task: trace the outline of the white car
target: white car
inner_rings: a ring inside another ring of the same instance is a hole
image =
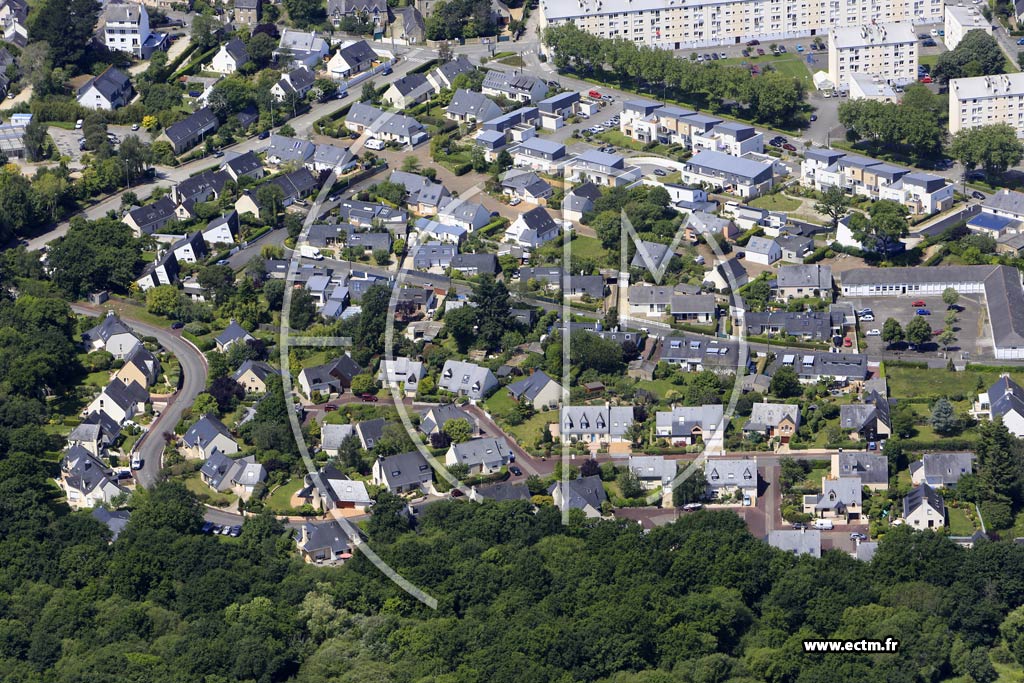
[[[509,201],[509,205],[512,206],[516,206],[521,203],[522,199],[518,197],[514,197]]]
[[[75,130],[82,129],[84,123],[84,119],[77,119],[75,125]]]
[[[866,336],[870,337],[881,336],[881,332],[880,330],[876,328],[877,329],[871,329],[866,332]]]
[[[873,314],[867,313],[869,314],[865,314],[860,317],[861,321],[874,321],[874,317]]]

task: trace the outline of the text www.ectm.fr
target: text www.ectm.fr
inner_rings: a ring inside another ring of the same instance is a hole
[[[829,639],[815,640],[803,640],[803,647],[805,652],[829,652],[852,653],[893,653],[898,651],[900,642],[892,638],[887,638],[883,641],[863,639],[857,640],[833,640]]]

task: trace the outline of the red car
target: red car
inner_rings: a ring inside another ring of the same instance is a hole
[[[378,397],[373,394],[362,394],[360,397],[363,402],[378,402]]]
[[[847,337],[843,339],[843,346],[846,347],[852,347],[852,342],[851,338]]]
[[[601,93],[598,91],[594,90],[590,90],[588,94],[591,98],[598,99],[602,98],[601,97]]]
[[[938,336],[936,335],[940,335],[944,333],[944,328],[940,328],[933,331],[932,334]]]
[[[923,307],[927,305],[925,301],[921,300],[917,300],[911,303],[912,307]]]
[[[796,151],[796,147],[790,143],[786,143],[782,145],[783,149],[788,150],[786,151],[794,152]]]
[[[763,56],[765,55],[765,51],[763,48],[759,48],[758,47],[757,52],[759,56]]]
[[[337,410],[339,408],[335,405],[331,404],[326,404],[323,408],[324,412],[332,412]]]
[[[929,75],[924,75],[924,76],[920,78],[920,82],[924,84],[928,84],[933,83],[933,78]]]

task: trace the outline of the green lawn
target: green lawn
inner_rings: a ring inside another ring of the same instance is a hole
[[[215,491],[202,480],[199,473],[197,472],[188,477],[184,481],[186,488],[208,503],[215,505],[219,502],[224,502],[230,505],[235,503],[237,497],[233,494],[227,493],[223,493]]]
[[[890,393],[894,396],[936,397],[960,394],[969,400],[979,392],[977,384],[978,377],[981,376],[986,387],[999,378],[997,373],[957,372],[946,370],[933,370],[899,367],[886,367],[886,372]],[[1024,380],[1024,373],[1017,373],[1014,379],[1019,382]]]
[[[964,511],[955,507],[950,506],[947,508],[950,533],[955,536],[970,536],[976,530],[973,522],[969,519]]]
[[[499,389],[484,401],[484,408],[495,417],[507,415],[515,408],[515,402],[511,395],[505,389]]]
[[[293,494],[302,488],[304,481],[300,478],[296,478],[286,482],[271,493],[265,500],[265,504],[268,509],[274,513],[283,514],[291,509],[291,498]]]
[[[503,429],[518,443],[523,447],[529,450],[534,449],[542,434],[542,430],[547,428],[548,424],[556,422],[558,419],[556,411],[544,411],[536,414],[528,420],[518,426],[503,425]]]
[[[600,240],[595,237],[578,236],[570,242],[571,253],[574,258],[587,259],[595,262],[600,265],[615,265],[610,263],[611,253],[603,247]]]
[[[679,147],[672,149],[669,145],[657,144],[652,148],[648,149],[646,144],[634,140],[623,134],[618,130],[607,130],[592,137],[617,146],[638,151],[645,151],[649,153],[664,156],[670,156],[671,151],[680,151]]]
[[[742,66],[743,62],[756,65],[763,70],[765,65],[771,65],[779,72],[802,80],[809,84],[812,80],[809,66],[817,70],[827,70],[826,58],[820,54],[815,54],[816,64],[806,65],[806,53],[802,54],[793,51],[777,57],[771,55],[767,48],[763,48],[769,53],[764,56],[752,56],[748,58],[732,58],[720,61],[719,64]]]
[[[105,387],[110,382],[110,370],[103,370],[90,373],[85,377],[84,384],[86,385],[101,388]]]
[[[781,193],[765,195],[754,199],[748,203],[752,206],[772,211],[778,211],[789,212],[794,211],[800,208],[802,204],[799,200],[784,196]]]
[[[666,379],[660,379],[656,380],[641,380],[636,383],[637,389],[644,389],[653,393],[661,400],[665,400],[669,391],[681,392],[686,389],[684,385],[677,385]]]

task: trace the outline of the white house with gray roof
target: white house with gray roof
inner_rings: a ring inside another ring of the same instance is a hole
[[[704,440],[706,434],[710,440],[720,428],[724,431],[723,417],[724,413],[722,404],[708,404],[701,406],[673,406],[672,411],[657,411],[656,416],[656,434],[658,438],[665,438],[673,445],[691,445]]]
[[[445,457],[445,465],[450,466],[459,464],[468,466],[470,474],[490,474],[500,471],[502,466],[507,465],[514,456],[510,444],[503,438],[486,437],[474,439],[460,443],[452,443]]]
[[[555,506],[561,509],[581,509],[587,518],[596,518],[601,516],[602,504],[609,499],[598,474],[570,480],[563,486],[563,480],[556,481],[549,489],[549,493],[553,498]]]
[[[186,431],[182,439],[184,451],[187,457],[196,458],[209,458],[215,450],[227,455],[232,455],[239,452],[239,445],[225,425],[215,416],[211,414],[206,414]]]
[[[378,379],[387,386],[403,386],[405,395],[410,398],[416,395],[420,381],[426,373],[423,363],[403,356],[390,360],[386,359],[382,360],[378,375]]]
[[[109,311],[101,322],[83,334],[83,341],[89,351],[103,350],[112,354],[115,359],[122,360],[141,342],[132,329],[125,324],[113,311]]]
[[[785,302],[793,299],[808,298],[819,298],[831,302],[833,285],[831,266],[815,264],[809,265],[785,265],[778,268],[775,286],[775,295],[778,300]]]
[[[458,198],[452,198],[441,205],[437,215],[437,220],[441,223],[458,227],[470,232],[488,225],[491,221],[491,213],[482,203],[468,201]]]
[[[510,150],[514,166],[518,168],[524,168],[551,174],[561,167],[568,159],[567,151],[564,144],[551,140],[535,137],[531,137]]]
[[[60,484],[65,493],[68,505],[73,509],[90,508],[100,504],[108,504],[127,491],[118,486],[112,470],[96,457],[80,446],[73,446],[65,454],[61,462],[60,473]]]
[[[393,107],[404,109],[426,101],[434,91],[425,75],[413,73],[393,81],[382,96],[382,100]]]
[[[263,465],[257,462],[254,454],[237,459],[233,459],[215,449],[206,460],[200,470],[201,479],[214,490],[220,492],[230,491],[243,500],[248,500],[254,492],[256,487],[266,481],[267,473]]]
[[[562,406],[560,420],[556,429],[559,437],[573,442],[580,441],[590,444],[630,443],[627,433],[635,422],[633,406],[620,406],[599,405],[595,406]]]
[[[562,398],[562,387],[545,373],[538,370],[524,378],[510,384],[506,388],[511,396],[517,401],[526,400],[537,411],[556,407]]]
[[[501,115],[502,109],[492,99],[481,93],[460,88],[455,91],[451,101],[445,110],[445,117],[460,123],[474,124],[493,119]]]
[[[862,485],[874,491],[883,491],[888,488],[889,478],[889,465],[887,456],[868,452],[851,452],[845,451],[832,453],[830,475],[834,480],[843,477],[856,477],[860,479]]]
[[[797,556],[808,555],[819,559],[821,555],[821,531],[814,529],[795,530],[791,529],[770,530],[767,539],[768,544],[780,550]]]
[[[432,489],[433,473],[432,469],[422,454],[418,451],[411,451],[405,453],[383,457],[378,457],[372,468],[372,484],[385,487],[392,493],[409,493],[415,491],[428,491]]]
[[[803,512],[821,518],[843,518],[847,521],[855,521],[861,517],[862,507],[863,485],[860,476],[843,476],[837,478],[823,477],[821,494],[803,495]]]
[[[511,73],[495,70],[488,70],[486,74],[482,86],[482,91],[485,95],[496,96],[502,96],[510,100],[525,103],[532,103],[541,100],[547,93],[548,87],[543,79],[525,74]]]
[[[645,489],[650,490],[669,487],[677,475],[677,461],[668,459],[662,456],[643,456],[631,455],[628,460],[628,467],[638,478]]]
[[[208,65],[207,70],[224,75],[228,75],[234,73],[249,61],[249,58],[245,44],[239,39],[235,38],[222,45],[212,59],[210,65]]]
[[[392,141],[404,145],[417,145],[424,141],[428,138],[427,130],[415,119],[401,114],[385,112],[370,105],[362,102],[356,102],[350,109],[344,121],[346,128],[360,134],[367,133],[376,138],[388,142]]]
[[[915,529],[940,529],[946,526],[946,506],[942,495],[934,488],[927,483],[923,483],[914,489],[903,499],[903,517],[905,524]]]
[[[323,60],[329,53],[330,47],[328,41],[317,35],[316,31],[310,32],[287,28],[283,28],[281,32],[278,48],[272,53],[279,64],[292,67],[305,66],[311,68]]]
[[[459,56],[436,67],[427,74],[427,78],[433,87],[435,92],[439,94],[441,90],[452,88],[455,80],[459,75],[472,73],[476,71],[476,68],[464,54]]]
[[[710,458],[704,463],[704,472],[710,498],[719,498],[741,492],[745,498],[749,497],[750,501],[756,501],[758,490],[758,475],[756,461],[752,459]]]
[[[751,238],[744,248],[745,260],[762,265],[769,266],[782,259],[782,252],[777,242],[773,238],[760,237],[756,236]]]
[[[486,398],[498,385],[498,381],[491,370],[471,362],[455,360],[447,360],[444,365],[438,380],[438,388],[456,394],[466,396],[474,401]]]
[[[726,191],[744,198],[751,198],[759,196],[772,188],[775,173],[772,161],[759,161],[754,159],[737,157],[713,150],[702,150],[689,159],[685,164],[682,174],[682,181],[688,184],[698,184],[705,183],[714,187],[721,187]]]
[[[765,439],[780,438],[783,443],[788,443],[789,439],[795,434],[800,425],[800,409],[798,405],[786,404],[777,404],[764,402],[753,404],[750,418],[743,428],[744,434],[757,433],[763,435]]]
[[[106,69],[98,76],[91,79],[78,89],[76,97],[78,104],[88,109],[101,110],[113,110],[126,105],[131,101],[133,92],[130,79],[125,73],[112,66]]]
[[[955,452],[953,453],[927,453],[922,456],[921,460],[911,463],[909,468],[912,482],[915,486],[925,484],[937,488],[952,488],[957,484],[962,476],[972,474],[975,457],[974,453],[968,452]]]
[[[523,248],[525,250],[538,247],[558,237],[561,232],[561,227],[547,210],[540,206],[523,213],[511,224],[504,234],[504,241]]]

